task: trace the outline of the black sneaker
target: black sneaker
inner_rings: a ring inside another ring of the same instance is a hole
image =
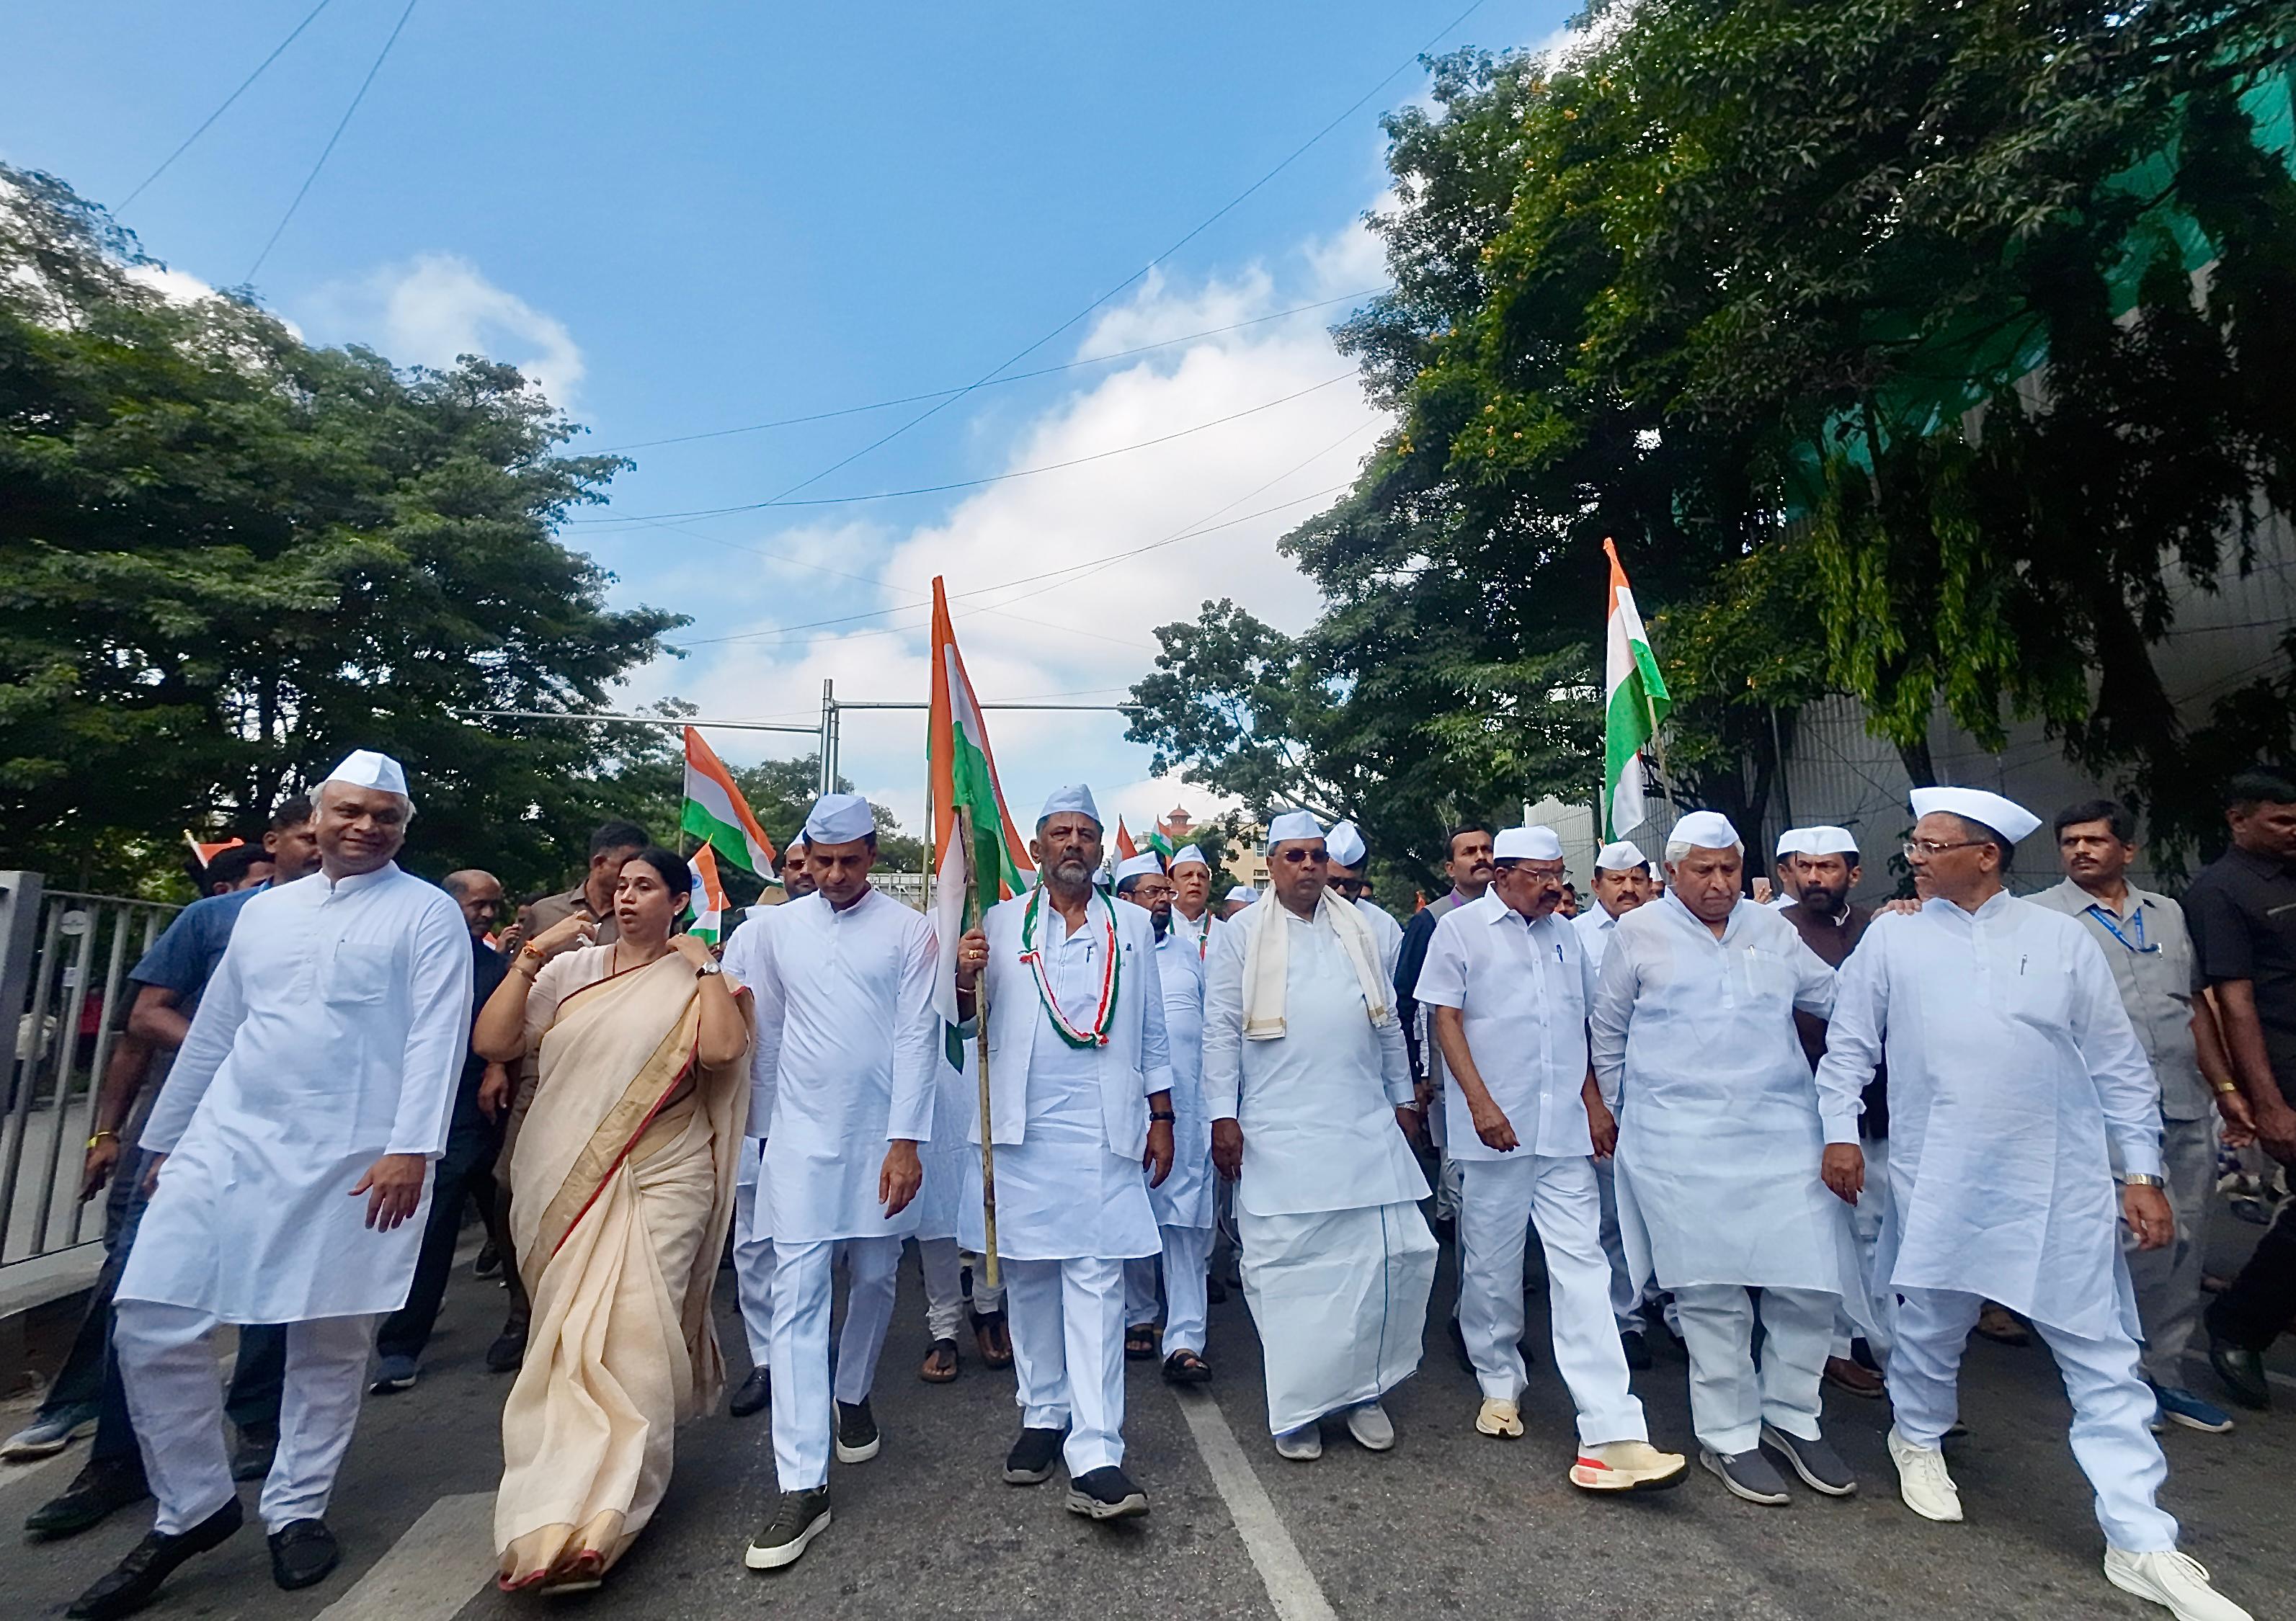
[[[238,1431],[238,1444],[231,1461],[231,1477],[235,1483],[264,1480],[271,1470],[278,1445],[278,1432],[275,1425],[257,1424],[241,1427]]]
[[[866,1397],[858,1404],[835,1403],[834,1448],[838,1462],[856,1465],[875,1458],[881,1448],[880,1434]]]
[[[244,1513],[235,1497],[194,1527],[173,1535],[152,1532],[132,1549],[115,1568],[80,1595],[65,1613],[70,1621],[109,1621],[135,1613],[148,1605],[168,1576],[189,1559],[216,1547],[242,1527]]]
[[[1008,1484],[1036,1485],[1048,1480],[1058,1464],[1066,1432],[1063,1429],[1024,1429],[1005,1459],[1002,1478]]]
[[[335,1537],[318,1518],[293,1520],[267,1538],[275,1582],[283,1591],[294,1591],[314,1585],[333,1571],[339,1562],[340,1551]]]
[[[1841,1456],[1823,1437],[1804,1439],[1765,1423],[1760,1429],[1760,1443],[1783,1456],[1797,1476],[1813,1491],[1833,1496],[1848,1496],[1857,1492],[1857,1478]]]
[[[1147,1496],[1119,1468],[1110,1464],[1072,1478],[1066,1505],[1068,1510],[1099,1521],[1143,1517],[1151,1511]]]
[[[61,1494],[34,1510],[25,1523],[25,1530],[35,1538],[59,1540],[88,1530],[116,1510],[146,1499],[151,1495],[140,1457],[119,1459],[92,1459]]]
[[[827,1486],[783,1494],[773,1515],[746,1549],[743,1562],[749,1568],[760,1570],[783,1568],[800,1559],[812,1540],[830,1525],[832,1517]]]
[[[770,1403],[770,1382],[768,1370],[761,1367],[753,1370],[732,1396],[728,1408],[729,1414],[736,1418],[750,1416],[765,1409]]]
[[[1710,1448],[1701,1448],[1701,1463],[1718,1478],[1731,1494],[1745,1501],[1768,1506],[1783,1505],[1791,1500],[1784,1478],[1764,1457],[1758,1447],[1733,1454],[1721,1454]]]

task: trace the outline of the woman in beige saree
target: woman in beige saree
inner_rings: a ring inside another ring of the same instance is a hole
[[[676,1424],[711,1407],[723,1375],[709,1300],[733,1210],[733,1182],[748,1100],[748,1014],[700,940],[671,932],[687,900],[684,859],[654,847],[624,865],[614,898],[619,940],[594,946],[586,918],[569,918],[524,946],[474,1027],[473,1046],[496,1062],[535,1052],[539,1085],[510,1163],[512,1236],[534,1311],[529,1347],[504,1412],[504,1474],[495,1511],[504,1590],[594,1587],[648,1522],[668,1485]]]

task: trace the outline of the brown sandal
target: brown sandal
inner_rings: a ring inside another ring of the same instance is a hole
[[[928,1383],[943,1384],[954,1381],[959,1375],[960,1363],[958,1347],[954,1339],[940,1339],[933,1340],[918,1371],[920,1379]]]
[[[1010,1366],[1013,1360],[1011,1339],[1005,1314],[1000,1310],[991,1313],[973,1312],[972,1318],[978,1349],[984,1363],[988,1367],[1000,1369]]]

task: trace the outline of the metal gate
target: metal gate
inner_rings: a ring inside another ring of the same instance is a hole
[[[10,1020],[14,1040],[0,1124],[0,1267],[102,1239],[102,1203],[78,1199],[84,1146],[93,1132],[99,1089],[123,1034],[133,994],[126,976],[180,908],[168,905],[63,891],[47,892],[37,872],[0,872],[0,1013]]]

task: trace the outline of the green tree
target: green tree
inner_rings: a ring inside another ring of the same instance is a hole
[[[2286,160],[2296,12],[2259,0],[2168,1],[2137,9],[1997,0],[1940,9],[1922,0],[1645,0],[1597,44],[1563,61],[1467,52],[1433,62],[1432,105],[1389,119],[1397,208],[1375,218],[1397,288],[1339,332],[1374,399],[1399,415],[1348,497],[1283,543],[1327,597],[1324,615],[1297,640],[1222,614],[1169,627],[1134,733],[1204,782],[1261,801],[1282,790],[1335,798],[1381,842],[1382,811],[1431,865],[1448,808],[1490,811],[1545,792],[1587,799],[1599,774],[1600,542],[1616,537],[1677,680],[1675,765],[1701,799],[1759,818],[1792,708],[1831,692],[1859,698],[1922,781],[1932,707],[1988,742],[2014,717],[2039,716],[2080,764],[2118,782],[2172,838],[2204,821],[2209,781],[2190,767],[2288,743],[2288,680],[2244,685],[2195,733],[2180,733],[2153,660],[2181,572],[2203,589],[2247,562],[2261,512],[2296,509],[2296,422],[2276,389],[2296,353],[2296,189]]]
[[[631,807],[669,747],[656,730],[490,721],[480,710],[593,710],[619,677],[655,655],[677,615],[605,607],[610,577],[553,535],[570,508],[600,499],[619,461],[558,453],[578,430],[512,369],[467,356],[447,372],[396,368],[371,351],[315,348],[241,298],[171,301],[133,275],[146,261],[129,237],[53,177],[0,167],[0,858],[83,883],[152,884],[183,828],[246,828],[355,746],[385,749],[407,761],[419,805],[408,859],[425,870],[482,864],[521,891],[563,880],[590,823]]]

